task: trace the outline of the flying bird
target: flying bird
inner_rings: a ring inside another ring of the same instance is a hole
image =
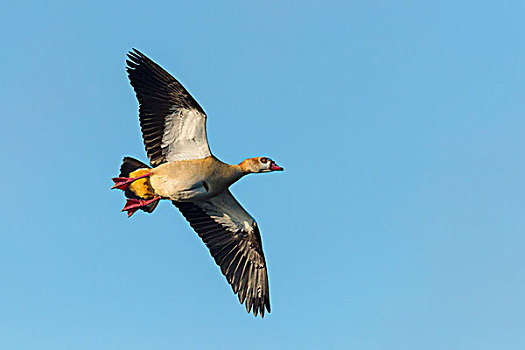
[[[138,50],[134,49],[128,53],[127,68],[128,77],[139,101],[139,116],[142,135],[150,165],[130,157],[124,157],[119,176],[112,179],[115,183],[112,189],[122,189],[127,199],[124,209],[130,218],[138,209],[151,214],[161,200],[170,200],[179,210],[206,245],[241,304],[245,303],[247,311],[263,317],[265,310],[271,312],[267,268],[262,246],[260,231],[255,220],[239,203],[228,188],[245,175],[253,173],[265,173],[285,170],[268,157],[250,158],[233,165],[224,163],[211,154],[206,135],[206,114],[199,104],[174,77]]]

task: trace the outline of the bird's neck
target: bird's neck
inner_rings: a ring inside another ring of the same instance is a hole
[[[238,168],[238,172],[239,170],[242,174],[241,177],[248,174],[253,173],[253,172],[250,166],[250,159],[246,159],[237,165],[232,165]]]
[[[245,175],[247,174],[241,169],[240,165],[230,164],[223,163],[223,166],[221,166],[221,176],[227,183],[227,187],[228,187],[237,181]]]

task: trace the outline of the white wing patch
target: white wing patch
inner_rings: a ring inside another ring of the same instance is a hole
[[[164,133],[162,137],[161,147],[165,156],[166,161],[174,161],[194,159],[203,159],[211,155],[207,140],[206,131],[206,116],[194,109],[179,109],[174,105],[170,110],[174,112],[165,119],[164,129]]]
[[[254,229],[251,227],[255,224],[255,220],[246,212],[228,191],[227,191],[217,196],[212,198],[206,202],[199,202],[198,205],[218,223],[225,226],[229,231],[234,232],[241,231],[250,232]]]

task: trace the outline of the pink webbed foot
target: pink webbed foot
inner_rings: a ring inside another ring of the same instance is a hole
[[[120,177],[112,178],[115,184],[111,189],[115,189],[126,190],[130,184],[136,180],[150,176],[150,175],[149,171],[147,174],[134,178]]]
[[[142,200],[131,198],[127,199],[127,201],[122,211],[127,211],[128,217],[128,218],[132,216],[135,212],[141,208],[161,199],[161,198],[162,197],[158,196],[149,200]]]

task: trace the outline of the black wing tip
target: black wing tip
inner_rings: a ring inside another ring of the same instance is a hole
[[[146,58],[148,57],[139,50],[135,48],[132,48],[132,49],[128,51],[127,55],[129,58],[133,58],[138,57]]]
[[[135,70],[142,65],[151,66],[157,67],[158,65],[151,59],[143,53],[136,48],[132,48],[126,55],[127,57],[126,62],[127,66],[126,69],[129,75]]]
[[[247,313],[253,312],[254,316],[257,317],[259,313],[262,319],[263,317],[264,319],[265,309],[267,313],[271,313],[271,309],[268,291],[267,287],[266,290],[262,295],[258,296],[251,294],[252,292],[247,293],[252,295],[246,295],[246,291],[239,290],[238,295],[240,303],[245,305]]]
[[[126,61],[127,67],[126,67],[128,72],[137,68],[139,65],[149,61],[149,58],[137,49],[136,48],[132,48],[127,54],[127,58],[128,58]]]
[[[271,313],[271,308],[269,302],[269,300],[264,301],[259,298],[254,298],[257,300],[251,300],[250,303],[247,299],[246,302],[246,309],[248,313],[254,312],[253,313],[256,318],[259,314],[261,318],[264,318],[265,313],[265,309],[267,313]]]

